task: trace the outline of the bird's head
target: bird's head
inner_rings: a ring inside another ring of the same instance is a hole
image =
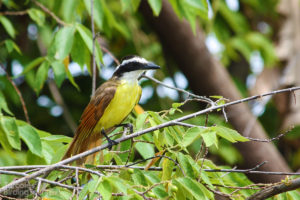
[[[143,73],[148,70],[152,70],[159,69],[161,68],[157,65],[151,62],[150,62],[143,58],[138,56],[133,55],[131,56],[127,56],[123,58],[121,64],[118,66],[113,74],[113,77],[116,77],[122,79],[133,80],[137,80],[141,75]]]

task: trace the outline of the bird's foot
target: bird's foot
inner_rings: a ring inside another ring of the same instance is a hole
[[[128,128],[131,135],[133,132],[133,125],[131,123],[127,123],[125,124],[120,124],[115,126],[115,127],[119,127]]]
[[[108,144],[108,149],[111,150],[113,145],[117,145],[119,143],[117,142],[116,141],[109,138],[105,132],[103,128],[101,131],[101,135],[102,133],[107,140]]]

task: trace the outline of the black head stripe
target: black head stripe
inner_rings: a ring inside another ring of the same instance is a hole
[[[128,60],[139,56],[133,55],[129,55],[124,57],[121,59],[121,63],[122,62],[126,60]]]
[[[132,61],[134,62],[130,62],[125,64],[121,64],[118,69],[114,72],[113,76],[119,76],[119,77],[124,73],[137,70],[143,69],[145,64],[143,63],[141,63],[136,61]]]

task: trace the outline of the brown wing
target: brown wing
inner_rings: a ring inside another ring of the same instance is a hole
[[[102,141],[100,135],[95,134],[95,138],[91,137],[91,133],[102,116],[106,108],[114,96],[117,88],[118,82],[109,80],[100,86],[96,91],[94,96],[88,105],[85,109],[81,117],[81,121],[76,131],[75,136],[72,141],[70,145],[63,158],[64,159],[87,150],[92,146],[95,147],[94,143],[99,145]],[[78,164],[85,162],[86,158],[80,160]]]
[[[106,108],[109,104],[113,98],[115,94],[117,88],[118,82],[114,81],[107,81],[98,88],[95,93],[87,107],[85,109],[82,115],[80,121],[81,121],[76,131],[76,134],[84,133],[85,137],[89,136],[102,116]]]

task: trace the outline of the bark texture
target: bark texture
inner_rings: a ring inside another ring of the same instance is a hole
[[[144,0],[141,5],[140,10],[146,20],[154,29],[161,41],[168,54],[171,55],[187,78],[192,89],[196,94],[205,95],[221,95],[231,100],[236,100],[241,98],[241,96],[231,79],[227,71],[209,52],[205,44],[205,36],[202,30],[198,28],[196,36],[194,35],[187,21],[178,19],[171,6],[167,1],[163,1],[163,6],[159,17],[154,17],[146,1]],[[268,171],[288,171],[290,170],[285,161],[281,155],[272,143],[247,142],[236,144],[244,159],[244,167],[251,168],[264,161],[269,161],[260,169]],[[255,138],[267,138],[262,126],[258,123],[246,104],[241,104],[227,108],[227,111],[229,121],[239,133]],[[275,176],[259,175],[251,178],[255,181],[260,182],[273,182],[281,180],[284,176]]]

